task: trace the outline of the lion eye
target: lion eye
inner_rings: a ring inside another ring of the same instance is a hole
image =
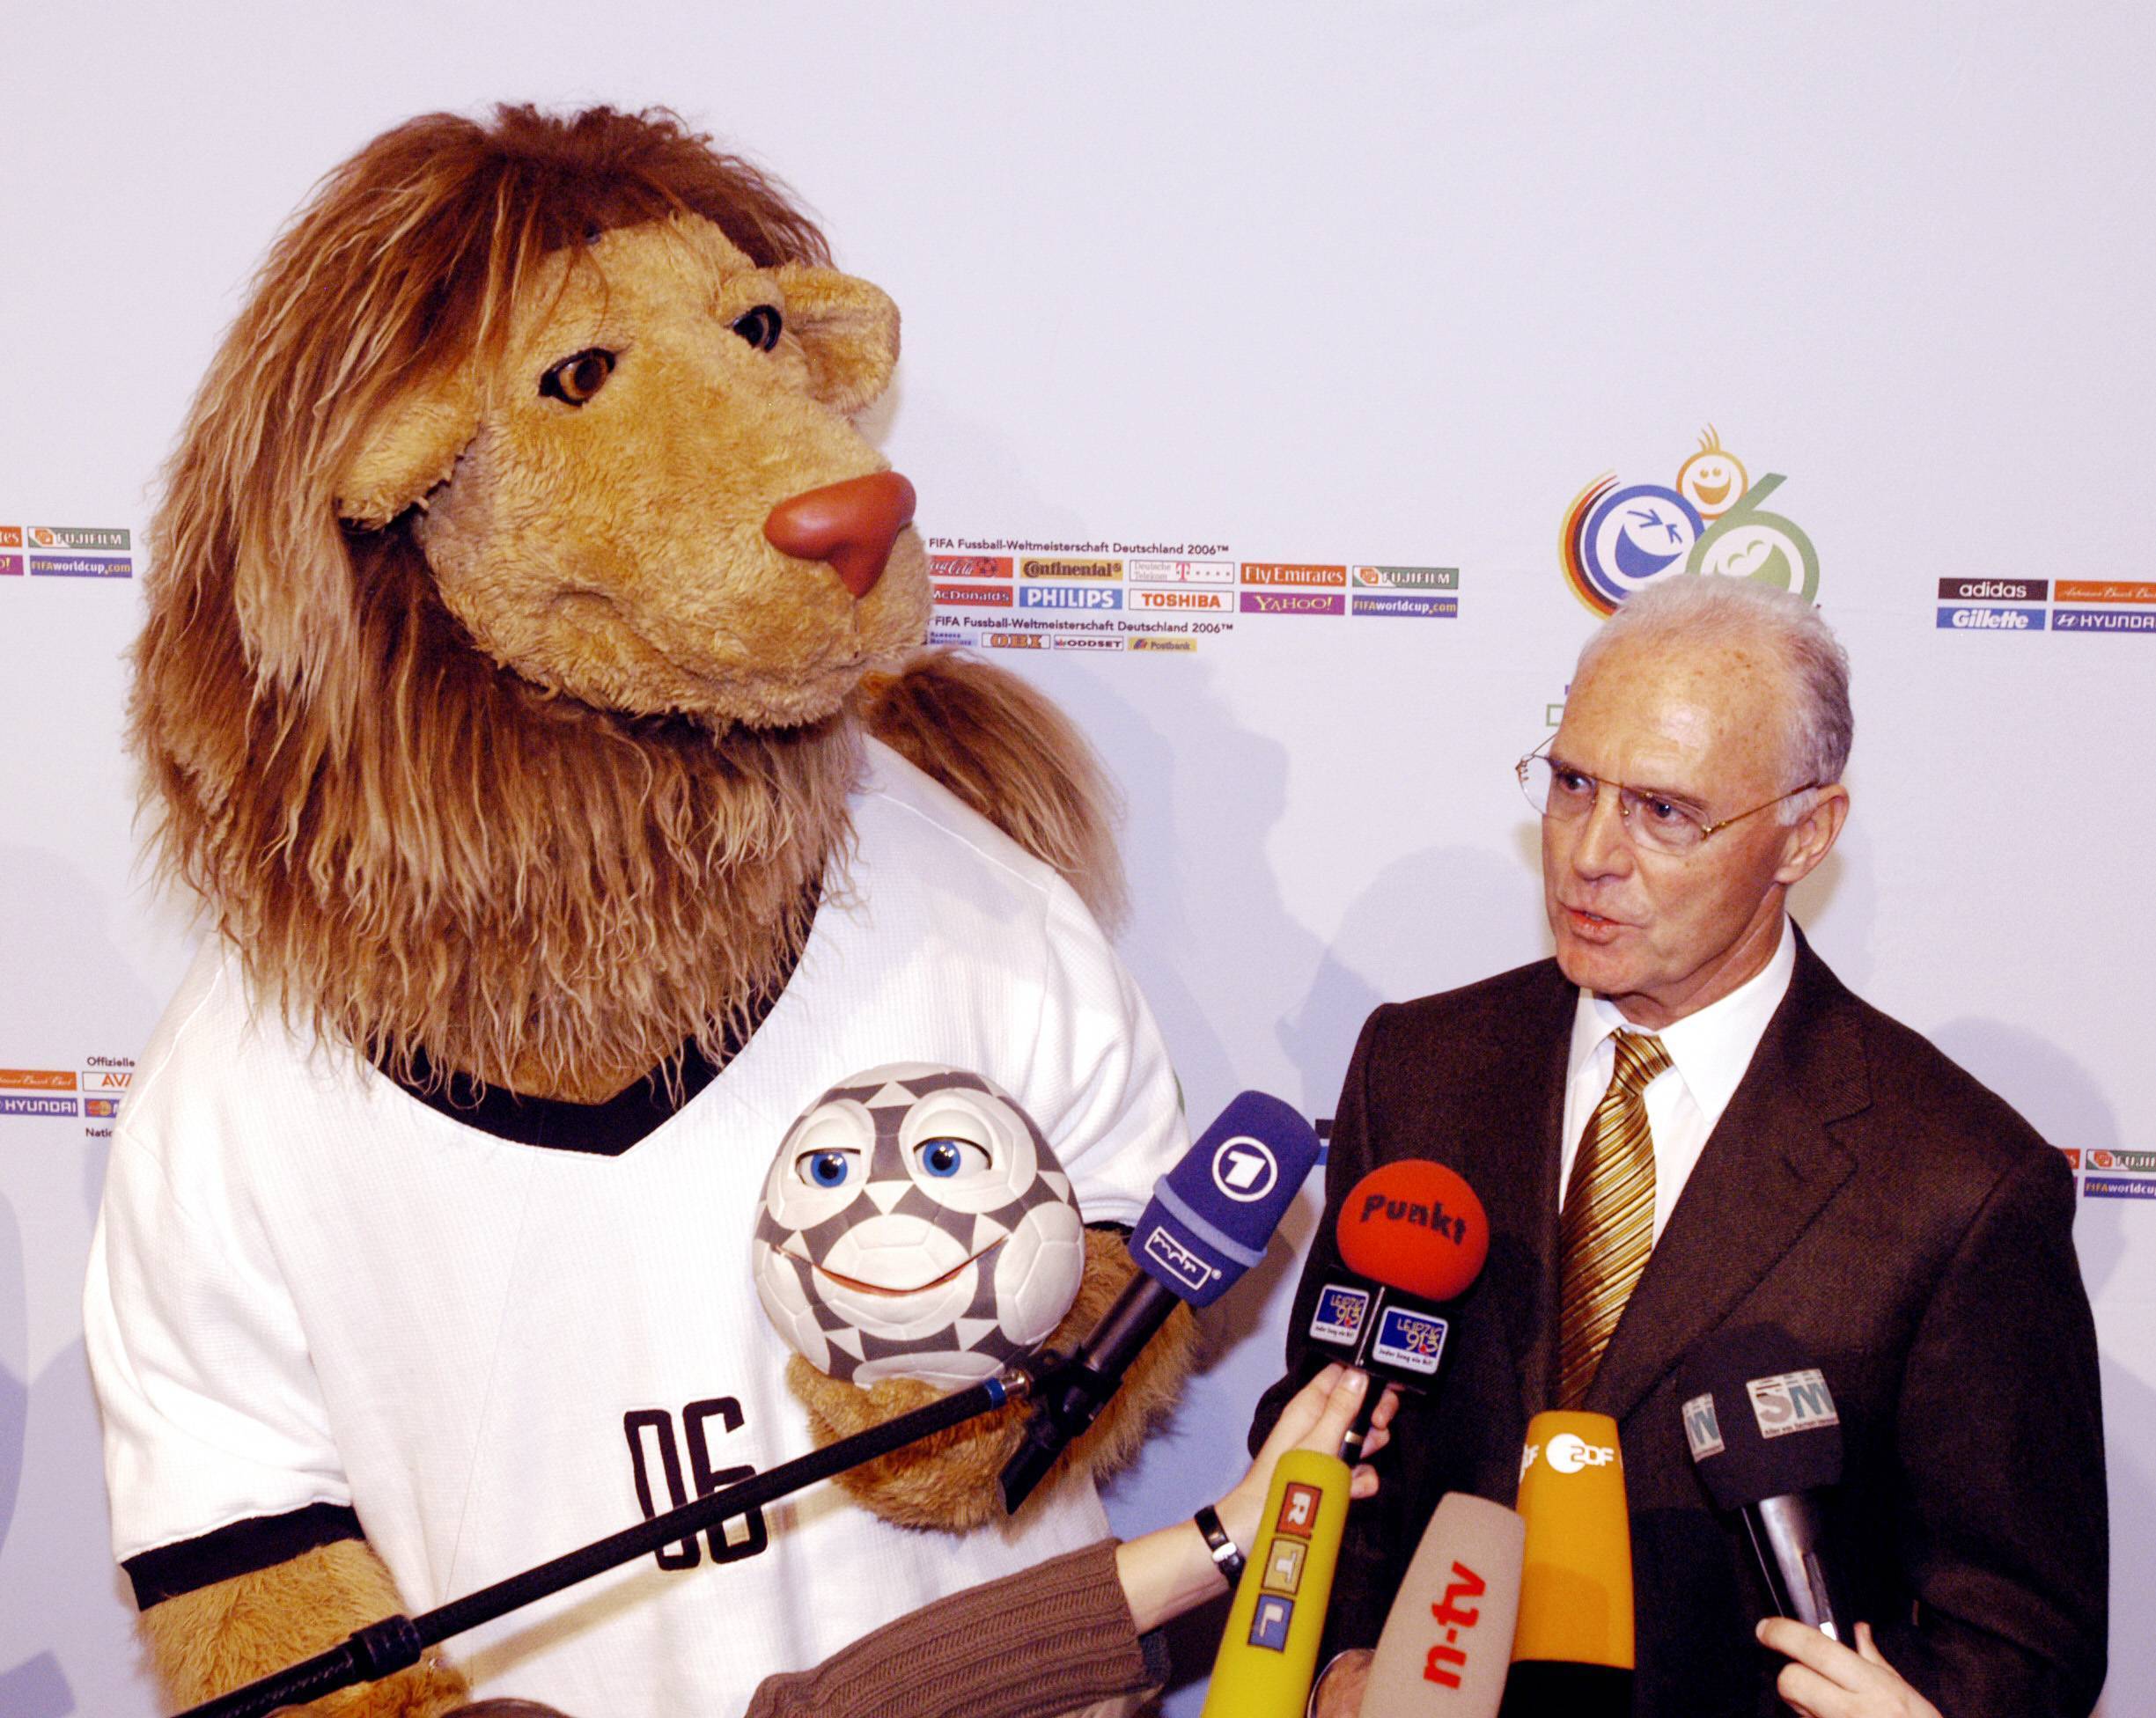
[[[776,347],[783,330],[782,318],[776,308],[769,305],[756,305],[734,320],[731,326],[733,332],[759,350],[768,352]]]
[[[592,347],[559,361],[541,377],[539,393],[577,407],[585,404],[604,385],[617,363],[614,351]]]

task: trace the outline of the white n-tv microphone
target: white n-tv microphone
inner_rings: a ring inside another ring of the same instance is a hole
[[[1681,1376],[1683,1427],[1696,1471],[1718,1509],[1740,1514],[1775,1610],[1853,1648],[1855,1615],[1843,1567],[1831,1543],[1823,1504],[1842,1477],[1843,1452],[1839,1417],[1823,1377],[1795,1339],[1775,1325],[1755,1325],[1715,1333],[1695,1349]]]
[[[1451,1493],[1442,1497],[1415,1553],[1378,1641],[1362,1709],[1388,1718],[1495,1718],[1503,1698],[1517,1619],[1527,1528],[1524,1517],[1511,1509],[1468,1494]]]

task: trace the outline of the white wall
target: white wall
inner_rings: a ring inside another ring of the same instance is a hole
[[[821,6],[785,12],[677,3],[596,8],[519,5],[45,9],[10,19],[0,126],[0,525],[123,528],[140,534],[158,462],[249,270],[317,174],[409,113],[511,99],[670,105],[781,172],[825,218],[844,264],[888,287],[906,312],[906,359],[880,434],[921,493],[923,531],[960,540],[1222,543],[1230,560],[1458,567],[1456,619],[1245,615],[1188,653],[1008,652],[1078,714],[1127,786],[1136,914],[1126,950],[1166,1028],[1197,1123],[1248,1084],[1329,1115],[1355,1031],[1369,1008],[1542,954],[1529,817],[1508,766],[1542,736],[1592,615],[1567,591],[1556,553],[1565,506],[1598,474],[1667,484],[1709,422],[1819,548],[1820,598],[1856,659],[1856,820],[1799,914],[1841,975],[1998,1087],[2062,1148],[2156,1153],[2156,1075],[2141,1045],[2156,1004],[2139,879],[2156,826],[2142,763],[2156,729],[2156,636],[1940,628],[1940,578],[2153,579],[2138,514],[2152,459],[2150,15],[2127,5],[1573,4]],[[187,929],[141,882],[121,733],[133,581],[0,576],[0,1069],[98,1071],[140,1047],[181,966]],[[147,1714],[110,1558],[76,1299],[104,1159],[99,1120],[0,1114],[0,1711]],[[2146,1590],[2156,1567],[2156,1208],[2085,1178],[2079,1239],[2103,1339],[2114,1509],[2113,1714],[2156,1683]],[[1115,1500],[1122,1521],[1151,1526],[1213,1494],[1277,1355],[1288,1261],[1226,1302],[1213,1366]]]

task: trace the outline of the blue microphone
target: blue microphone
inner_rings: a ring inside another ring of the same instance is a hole
[[[1262,1257],[1267,1243],[1319,1157],[1319,1144],[1311,1125],[1291,1106],[1262,1092],[1245,1091],[1235,1098],[1182,1158],[1159,1181],[1129,1242],[1140,1272],[1068,1360],[1052,1361],[1035,1391],[1037,1405],[1024,1441],[1000,1472],[1005,1510],[1014,1512],[1038,1485],[1067,1445],[1093,1422],[1143,1348],[1178,1305],[1210,1306]]]

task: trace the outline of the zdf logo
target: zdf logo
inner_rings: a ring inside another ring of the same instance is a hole
[[[1593,1445],[1575,1434],[1564,1433],[1549,1439],[1546,1453],[1549,1466],[1557,1472],[1571,1475],[1590,1467],[1609,1466],[1616,1463],[1618,1451],[1613,1447]]]

